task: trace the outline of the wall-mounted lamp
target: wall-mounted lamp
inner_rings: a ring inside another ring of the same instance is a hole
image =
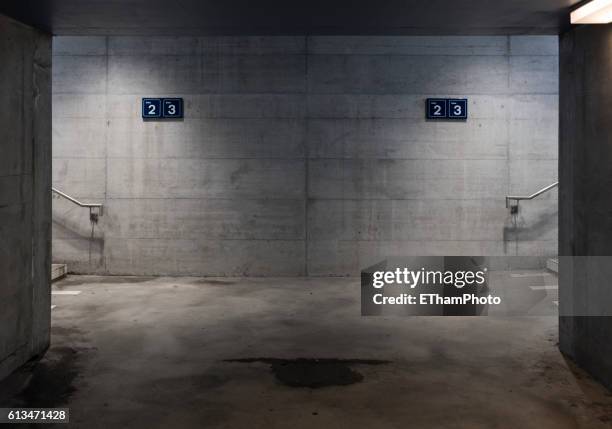
[[[606,24],[612,22],[612,0],[592,0],[572,12],[570,16],[572,24]]]

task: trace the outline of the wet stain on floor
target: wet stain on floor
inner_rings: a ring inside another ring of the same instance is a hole
[[[361,382],[365,377],[351,366],[364,365],[382,365],[390,363],[389,361],[379,360],[355,359],[320,359],[308,358],[288,359],[266,358],[245,358],[243,359],[233,359],[225,360],[225,362],[246,363],[262,363],[269,364],[272,372],[280,383],[291,387],[319,388],[333,386],[345,386]]]
[[[75,327],[53,326],[51,328],[51,332],[53,336],[82,336],[84,332],[80,329]]]
[[[15,379],[14,384],[19,384],[25,386],[9,400],[9,407],[59,407],[67,403],[76,390],[74,383],[79,374],[78,353],[76,349],[68,347],[55,347],[48,350],[45,356],[42,360],[28,364],[11,376]]]

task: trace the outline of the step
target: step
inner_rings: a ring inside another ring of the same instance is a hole
[[[52,264],[51,275],[51,280],[52,282],[63,277],[68,273],[67,266],[66,264]]]
[[[551,272],[558,274],[558,267],[559,261],[558,263],[558,258],[550,258],[552,259],[548,259],[546,265],[547,269]]]

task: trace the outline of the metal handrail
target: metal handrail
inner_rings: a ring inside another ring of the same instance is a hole
[[[55,193],[77,205],[81,207],[89,208],[90,214],[90,219],[97,222],[97,216],[103,216],[103,204],[97,203],[85,203],[81,202],[56,188],[52,187],[51,190]],[[92,209],[98,209],[98,213],[93,213]]]
[[[508,208],[510,204],[509,205],[510,200],[514,200],[518,203],[519,200],[531,200],[548,191],[558,186],[560,182],[556,182],[528,196],[506,196],[506,207]]]

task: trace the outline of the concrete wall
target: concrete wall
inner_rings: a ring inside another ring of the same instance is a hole
[[[609,285],[612,274],[612,201],[611,197],[612,173],[612,123],[610,119],[612,104],[612,26],[581,26],[561,37],[561,76],[560,87],[561,105],[560,128],[560,220],[559,229],[560,279],[560,344],[560,349],[612,389],[612,362],[609,357],[612,353],[612,317],[594,317],[611,315],[612,292]]]
[[[85,211],[54,199],[54,258],[77,272],[127,274],[282,275],[353,275],[383,258],[394,255],[555,255],[557,246],[556,192],[526,205],[514,224],[503,203],[507,193],[530,193],[557,180],[558,100],[558,38],[541,37],[268,37],[146,38],[134,37],[63,37],[54,39],[54,144],[53,181],[56,186],[84,200],[101,201],[106,205],[105,215],[92,231]],[[470,119],[466,122],[425,122],[424,99],[431,96],[458,96],[470,98]],[[140,116],[141,96],[179,96],[185,99],[185,121],[144,123]]]
[[[35,355],[42,353],[49,345],[50,314],[51,186],[51,37],[0,15],[0,147],[1,151],[0,162],[0,379]]]

